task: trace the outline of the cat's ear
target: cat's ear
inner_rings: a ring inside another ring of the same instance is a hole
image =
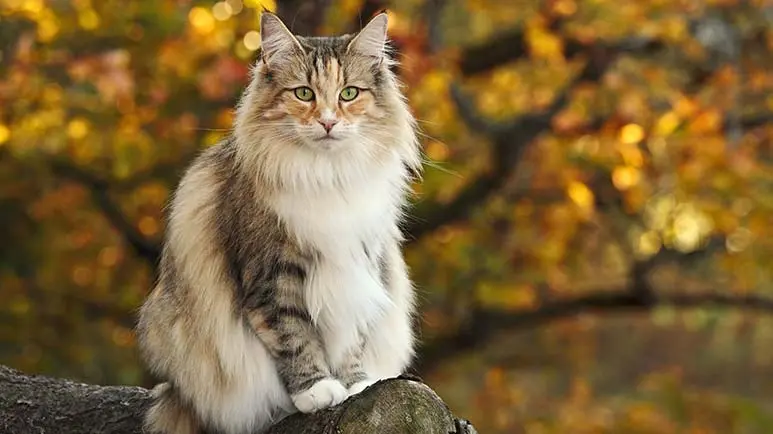
[[[352,40],[347,47],[347,51],[356,53],[381,59],[385,57],[386,53],[387,32],[388,20],[386,12],[381,12],[372,19],[366,25]]]
[[[302,54],[304,51],[299,41],[285,25],[278,16],[272,13],[264,11],[261,15],[260,22],[261,48],[263,60],[268,64],[271,60],[280,56],[294,53],[298,53]]]

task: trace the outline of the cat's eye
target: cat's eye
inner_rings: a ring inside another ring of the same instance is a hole
[[[314,97],[314,92],[308,87],[302,86],[304,87],[299,87],[294,90],[295,96],[299,99],[306,102],[310,101],[315,98]]]
[[[355,87],[346,87],[341,91],[340,95],[340,99],[344,101],[351,101],[357,97],[359,93],[359,89]]]

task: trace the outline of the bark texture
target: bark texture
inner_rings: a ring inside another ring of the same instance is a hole
[[[143,414],[150,403],[150,391],[141,387],[91,385],[42,376],[31,376],[0,365],[0,434],[72,434],[79,433],[140,434]],[[417,379],[406,377],[381,381],[336,407],[310,415],[296,414],[287,418],[271,428],[267,434],[403,434],[425,434],[474,433],[472,426],[453,417],[445,403],[427,386]]]

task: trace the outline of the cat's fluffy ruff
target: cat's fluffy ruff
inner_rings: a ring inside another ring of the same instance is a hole
[[[261,19],[263,51],[238,109],[233,138],[205,151],[187,171],[173,197],[159,281],[141,310],[138,332],[140,350],[152,371],[168,382],[159,387],[146,424],[150,432],[193,434],[205,426],[229,434],[257,432],[280,418],[298,410],[308,412],[336,404],[375,381],[401,374],[414,354],[414,337],[411,325],[414,308],[413,290],[400,249],[399,223],[412,172],[420,168],[414,121],[391,73],[385,52],[386,14],[377,15],[356,37],[294,38],[275,15],[264,13]],[[330,87],[339,91],[348,79],[367,89],[356,102],[337,109],[343,137],[317,149],[310,136],[319,132],[311,122],[336,103],[336,94],[327,95]],[[305,77],[329,106],[308,108],[291,99],[284,88],[296,84]]]

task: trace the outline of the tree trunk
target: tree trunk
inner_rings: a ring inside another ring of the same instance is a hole
[[[0,365],[0,434],[73,434],[78,433],[141,434],[142,417],[151,400],[149,390],[138,387],[90,385],[42,376],[30,376]],[[298,413],[282,420],[265,434],[371,434],[426,434],[475,433],[471,426],[455,419],[444,402],[427,386],[414,378],[402,377],[381,381],[336,407],[308,415]]]

